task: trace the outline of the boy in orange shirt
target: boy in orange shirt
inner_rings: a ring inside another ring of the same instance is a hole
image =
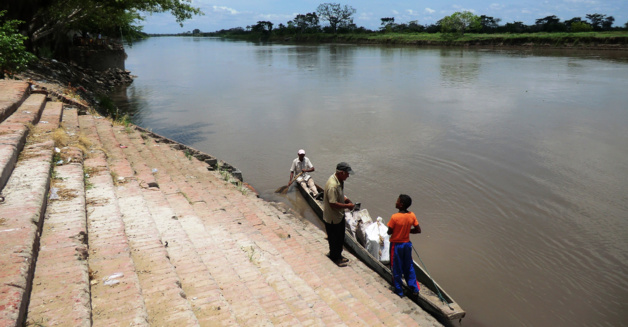
[[[402,273],[405,278],[407,284],[415,296],[419,293],[420,287],[417,281],[413,265],[412,252],[412,244],[409,238],[410,233],[416,234],[421,233],[421,229],[414,213],[407,210],[413,201],[409,195],[401,194],[396,201],[396,207],[400,212],[393,214],[388,224],[388,234],[391,235],[390,240],[390,261],[392,268],[394,292],[401,297],[403,297],[402,280]]]

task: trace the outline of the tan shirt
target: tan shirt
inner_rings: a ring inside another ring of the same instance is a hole
[[[335,209],[330,206],[330,203],[345,203],[344,196],[343,186],[334,173],[327,181],[325,185],[324,192],[324,198],[323,202],[324,206],[323,211],[323,220],[328,223],[337,224],[341,222],[344,216],[345,209]]]

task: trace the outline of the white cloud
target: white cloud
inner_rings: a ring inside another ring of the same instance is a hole
[[[418,16],[419,14],[419,13],[411,9],[407,9],[406,12],[408,15],[413,16]]]
[[[436,12],[437,11],[430,8],[425,8],[425,12],[429,14],[432,14]]]
[[[392,12],[394,15],[398,15],[400,13],[396,10],[392,10]]]
[[[213,6],[213,11],[215,12],[224,13],[228,13],[232,15],[235,15],[239,13],[237,10],[224,6]]]
[[[461,12],[468,11],[472,13],[475,13],[475,10],[473,9],[466,9],[462,6],[458,5],[454,5],[452,6],[457,12]]]
[[[372,13],[360,13],[357,18],[359,20],[370,21],[374,19],[373,16],[375,15]]]
[[[497,3],[493,3],[489,5],[489,8],[492,10],[501,10],[506,7],[505,6],[505,5]]]
[[[287,14],[286,15],[276,14],[259,14],[255,16],[257,20],[275,21],[279,21],[282,23],[288,22],[286,21],[291,20],[297,15],[292,16]]]
[[[598,1],[590,0],[563,0],[564,2],[569,3],[586,4],[598,4]]]

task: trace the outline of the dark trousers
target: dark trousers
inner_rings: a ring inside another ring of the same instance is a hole
[[[329,254],[330,259],[334,261],[342,259],[342,252],[344,243],[345,229],[345,221],[344,216],[342,220],[339,224],[332,224],[325,222],[325,228],[327,233],[329,246],[330,256]]]

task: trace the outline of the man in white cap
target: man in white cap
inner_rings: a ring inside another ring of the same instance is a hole
[[[314,172],[315,169],[308,157],[305,156],[305,151],[301,148],[298,152],[298,156],[293,162],[290,171],[290,180],[288,184],[289,186],[293,181],[293,177],[303,172],[296,180],[303,188],[309,192],[313,196],[315,197],[319,194],[313,179],[309,174],[310,172]]]

